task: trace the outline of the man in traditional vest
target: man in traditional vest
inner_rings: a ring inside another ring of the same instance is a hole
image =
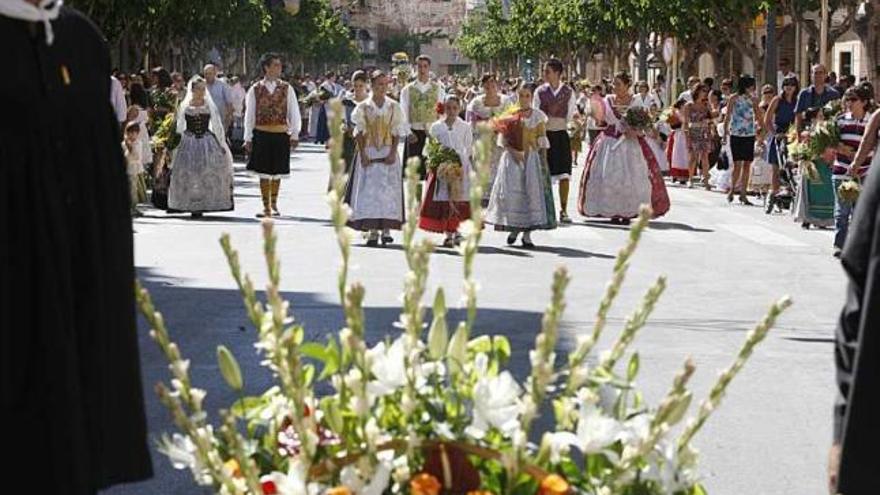
[[[301,120],[298,102],[293,87],[279,79],[283,69],[280,55],[269,53],[261,56],[260,64],[264,73],[264,78],[250,87],[247,93],[246,100],[244,141],[249,157],[247,169],[259,177],[263,210],[255,216],[259,218],[280,215],[277,205],[281,179],[290,176],[290,152],[297,147],[301,125]]]
[[[400,104],[410,131],[404,151],[404,159],[403,164],[405,170],[409,158],[416,157],[420,160],[420,176],[423,181],[427,177],[422,152],[425,145],[428,130],[433,122],[437,120],[436,105],[444,100],[445,95],[442,87],[438,82],[430,80],[431,58],[426,55],[420,55],[416,58],[417,70],[417,78],[402,89],[400,96]]]
[[[547,158],[551,176],[558,185],[560,204],[560,223],[571,223],[567,210],[572,163],[571,143],[568,133],[568,123],[572,121],[577,110],[575,94],[571,87],[562,83],[563,64],[560,60],[552,58],[544,64],[543,73],[545,84],[538,88],[533,99],[533,106],[539,109],[547,115],[546,134],[550,144],[547,154]]]

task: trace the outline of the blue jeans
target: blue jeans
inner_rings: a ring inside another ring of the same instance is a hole
[[[835,231],[834,240],[834,247],[842,249],[846,240],[849,226],[855,204],[844,201],[840,198],[838,191],[839,186],[848,179],[833,178],[833,188],[835,201],[834,212]]]

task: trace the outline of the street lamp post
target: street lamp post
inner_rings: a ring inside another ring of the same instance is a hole
[[[828,66],[828,37],[829,13],[828,0],[821,0],[821,15],[820,38],[819,48],[820,52],[819,55],[820,63],[827,68]]]

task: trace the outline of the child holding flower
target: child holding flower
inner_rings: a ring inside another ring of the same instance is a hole
[[[459,117],[462,106],[458,96],[450,95],[445,98],[444,103],[437,105],[437,113],[442,117],[429,128],[430,140],[425,151],[428,172],[427,185],[421,205],[419,227],[427,231],[447,234],[442,246],[453,247],[460,243],[462,237],[458,232],[459,223],[470,218],[469,191],[470,156],[473,144],[473,135],[471,127]]]

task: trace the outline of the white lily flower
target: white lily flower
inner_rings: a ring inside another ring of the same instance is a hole
[[[197,450],[195,445],[189,436],[176,433],[170,437],[163,435],[158,447],[158,451],[168,457],[174,468],[179,470],[188,469],[192,472],[195,480],[199,485],[208,486],[212,484],[212,479],[202,461],[197,454]]]
[[[579,442],[578,446],[583,453],[598,453],[618,439],[623,431],[623,425],[615,419],[602,413],[600,409],[592,405],[582,405],[580,409],[580,415],[576,432]]]
[[[368,358],[371,363],[371,369],[375,379],[368,383],[367,388],[369,393],[378,397],[382,397],[393,393],[407,383],[405,360],[406,351],[403,338],[398,338],[391,346],[386,348],[385,342],[381,342],[367,352]]]
[[[473,422],[468,428],[469,432],[476,438],[482,438],[490,427],[495,427],[505,435],[510,437],[519,427],[518,417],[522,407],[519,400],[522,390],[520,386],[507,370],[497,376],[480,378],[474,388],[474,399]]]
[[[301,459],[295,457],[289,464],[288,472],[285,474],[277,471],[261,477],[261,482],[264,483],[270,481],[275,484],[278,495],[303,495],[308,493],[307,484],[307,467]]]
[[[390,482],[393,467],[392,460],[385,458],[376,465],[372,478],[367,483],[359,474],[358,469],[354,466],[347,466],[340,471],[340,479],[341,483],[352,491],[356,495],[382,495],[387,488]]]

